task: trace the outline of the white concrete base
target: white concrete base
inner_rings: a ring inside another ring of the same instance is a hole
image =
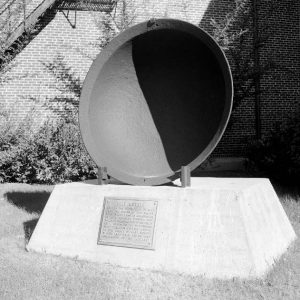
[[[57,185],[51,195],[27,247],[28,250],[48,253],[103,263],[109,263],[127,267],[142,268],[222,278],[239,277],[260,277],[268,271],[275,261],[287,248],[296,235],[269,180],[265,179],[227,178],[192,178],[192,186],[188,188],[166,186],[152,187],[117,185],[98,186],[90,184],[76,183]],[[154,250],[149,250],[101,245],[97,245],[98,233],[104,197],[119,197],[145,199],[158,199],[158,206],[154,239]]]

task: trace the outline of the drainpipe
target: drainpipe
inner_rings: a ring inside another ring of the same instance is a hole
[[[255,100],[255,125],[256,139],[260,139],[261,137],[261,90],[260,81],[261,77],[259,72],[260,66],[259,44],[258,43],[259,35],[259,31],[258,8],[258,1],[260,0],[253,0],[252,2],[252,6],[253,28],[253,40],[254,62],[254,68],[256,75],[254,76]]]
[[[23,18],[24,28],[24,32],[26,32],[26,0],[23,0]]]

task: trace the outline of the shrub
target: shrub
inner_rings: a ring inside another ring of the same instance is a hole
[[[82,143],[77,123],[67,122],[63,119],[56,122],[47,121],[37,132],[23,138],[16,138],[16,143],[4,145],[2,142],[2,148],[0,154],[0,182],[14,182],[51,184],[74,181],[84,180],[90,178],[96,178],[96,174],[97,170],[96,166],[89,157]],[[7,138],[6,143],[10,140]]]
[[[21,122],[17,125],[13,122],[13,112],[12,107],[7,109],[4,105],[0,105],[0,152],[3,151],[8,150],[15,145],[21,143],[21,141],[25,142],[32,133],[33,116],[34,110],[32,109]]]
[[[249,168],[254,174],[265,175],[282,183],[299,184],[300,172],[300,111],[295,116],[288,121],[281,124],[278,124],[268,137],[265,137],[251,144],[248,152]]]

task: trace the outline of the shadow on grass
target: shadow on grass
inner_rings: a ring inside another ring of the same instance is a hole
[[[4,193],[4,198],[11,204],[15,206],[24,210],[29,213],[34,213],[41,214],[49,198],[52,191],[30,191],[11,191]],[[36,218],[23,222],[23,226],[25,241],[25,245],[27,245],[39,219],[40,218]]]
[[[34,230],[36,226],[39,219],[40,218],[36,218],[31,220],[30,220],[23,223],[23,227],[25,236],[25,245],[27,245]]]
[[[41,214],[47,202],[50,195],[50,192],[42,191],[44,192],[35,191],[37,192],[7,192],[5,196],[6,196],[7,201],[16,206],[19,208],[25,209],[27,212],[32,213],[37,213]]]

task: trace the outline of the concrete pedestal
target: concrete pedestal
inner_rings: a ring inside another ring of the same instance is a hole
[[[190,187],[185,188],[170,186],[149,187],[121,185],[107,185],[103,186],[81,183],[57,185],[52,193],[27,246],[28,250],[60,255],[102,263],[108,263],[127,267],[142,268],[222,278],[239,277],[259,277],[265,274],[296,237],[295,233],[285,213],[273,188],[268,179],[224,178],[192,178]],[[100,223],[105,197],[131,198],[141,200],[156,200],[158,205],[154,230],[154,241],[152,250],[97,244]]]

